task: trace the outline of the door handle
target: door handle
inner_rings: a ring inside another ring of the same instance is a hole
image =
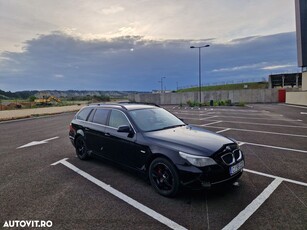
[[[89,128],[85,128],[85,131],[89,131],[90,129]]]
[[[105,133],[105,136],[110,137],[111,136],[110,133]]]

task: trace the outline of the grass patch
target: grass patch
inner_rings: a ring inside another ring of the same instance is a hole
[[[204,102],[200,104],[198,101],[192,101],[190,100],[186,102],[189,107],[195,107],[212,106],[239,106],[243,107],[245,106],[245,102],[233,103],[232,104],[231,100],[222,100],[214,101],[212,100],[208,102]],[[180,104],[180,107],[182,107],[182,104]]]

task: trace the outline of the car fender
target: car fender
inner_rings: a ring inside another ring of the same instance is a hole
[[[157,157],[164,157],[168,159],[175,165],[179,164],[180,165],[186,164],[184,159],[180,157],[179,153],[180,152],[172,149],[166,148],[162,146],[150,146],[151,151],[152,155],[150,160],[151,160]]]

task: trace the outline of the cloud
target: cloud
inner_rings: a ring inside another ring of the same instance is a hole
[[[261,68],[264,70],[270,70],[283,69],[291,67],[292,68],[296,66],[292,64],[292,65],[287,64],[285,65],[278,65],[268,66]]]
[[[46,89],[53,89],[64,90],[68,89],[87,90],[95,89],[102,90],[138,90],[142,91],[160,88],[159,80],[163,76],[167,77],[164,81],[167,89],[175,89],[178,81],[178,86],[193,85],[198,84],[198,53],[196,49],[190,49],[190,45],[201,44],[211,44],[208,48],[202,50],[202,75],[204,84],[216,82],[235,81],[262,79],[274,71],[296,71],[296,55],[295,32],[284,33],[267,36],[258,36],[238,39],[225,43],[220,43],[215,39],[191,40],[187,39],[151,40],[141,36],[123,36],[114,38],[94,39],[90,40],[57,31],[48,34],[39,36],[33,39],[26,41],[22,52],[0,52],[0,86],[5,90]],[[278,66],[283,69],[271,67]]]
[[[0,1],[0,31],[6,31],[1,34],[0,50],[11,51],[20,51],[23,42],[32,38],[37,34],[47,34],[55,30],[63,31],[67,28],[74,28],[73,33],[85,38],[94,39],[92,38],[114,37],[125,35],[140,35],[146,38],[156,39],[189,39],[193,40],[213,37],[220,41],[226,42],[232,39],[253,36],[260,36],[284,32],[295,31],[294,1],[286,0],[259,0],[255,1],[237,0],[233,1],[225,0],[214,1],[210,0],[199,0],[189,1],[185,0],[171,1],[160,0],[150,1],[131,0],[127,1],[121,0],[93,0],[89,1],[79,0],[55,0],[49,1],[29,0],[25,1],[15,0]]]
[[[124,11],[124,8],[120,6],[112,6],[108,8],[103,8],[101,11],[106,15],[114,14]]]
[[[255,63],[257,64],[248,65],[238,66],[227,68],[213,69],[212,72],[227,72],[238,71],[250,69],[254,69],[259,68],[259,67],[264,65],[266,63]],[[266,68],[261,68],[264,69]]]
[[[57,78],[64,78],[64,75],[60,74],[55,74],[54,77]]]

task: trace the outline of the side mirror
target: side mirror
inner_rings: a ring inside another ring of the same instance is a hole
[[[117,130],[117,132],[124,133],[130,133],[131,131],[131,130],[130,126],[124,125],[123,126],[119,126]]]

